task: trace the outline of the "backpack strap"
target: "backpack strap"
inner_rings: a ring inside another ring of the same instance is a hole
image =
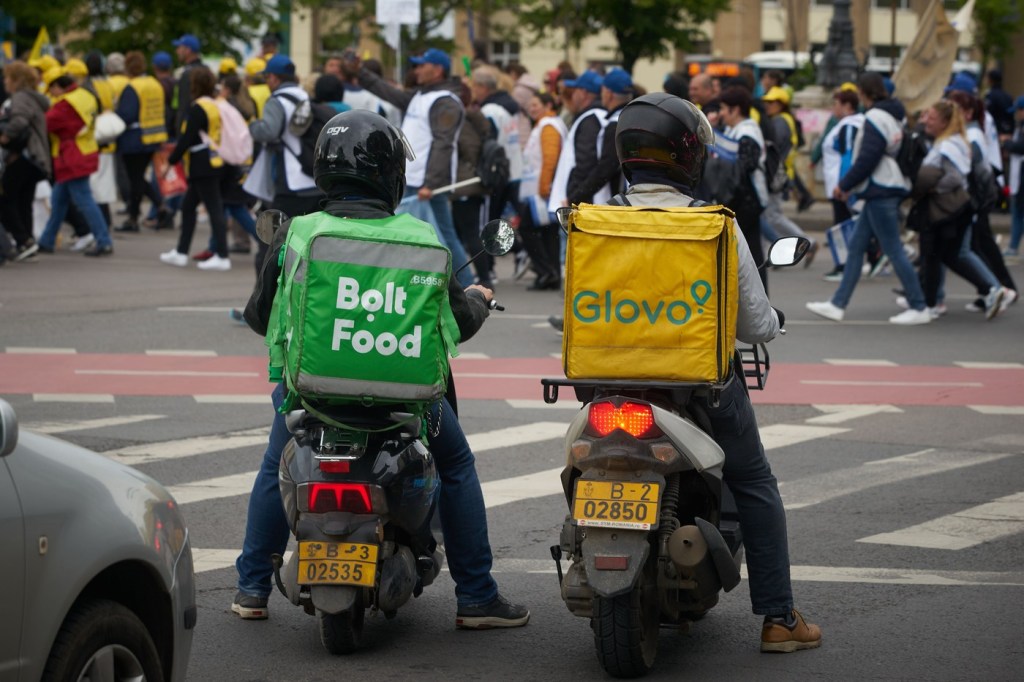
[[[617,206],[629,206],[631,205],[627,198],[624,194],[616,194],[608,201],[608,205]]]

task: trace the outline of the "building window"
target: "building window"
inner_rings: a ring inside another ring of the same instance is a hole
[[[762,42],[762,52],[770,52],[779,51],[781,48],[781,44],[777,42]]]
[[[872,7],[879,9],[887,9],[891,10],[895,1],[896,8],[902,10],[910,9],[910,0],[872,0]]]
[[[870,49],[870,57],[874,59],[892,59],[894,56],[898,61],[906,47],[898,45],[894,49],[892,45],[887,44],[885,45],[872,45]]]
[[[520,43],[511,41],[491,41],[491,62],[499,67],[504,68],[513,62],[518,62],[520,58]]]

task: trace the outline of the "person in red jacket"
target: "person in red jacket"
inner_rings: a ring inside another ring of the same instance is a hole
[[[94,246],[84,252],[86,256],[106,256],[114,252],[107,224],[89,188],[89,176],[98,170],[99,154],[94,132],[94,123],[98,108],[96,98],[88,91],[78,87],[69,76],[48,73],[43,75],[55,104],[45,113],[53,163],[54,185],[51,198],[51,215],[38,242],[39,250],[46,253],[53,253],[57,233],[67,213],[70,200],[84,217],[95,240]]]

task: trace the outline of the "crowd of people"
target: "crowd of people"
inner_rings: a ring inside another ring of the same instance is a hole
[[[0,260],[31,261],[58,248],[65,222],[72,232],[62,243],[91,257],[113,254],[112,234],[181,227],[176,247],[158,257],[167,265],[223,272],[231,268],[231,255],[250,251],[255,242],[254,208],[272,206],[294,216],[318,210],[322,195],[312,180],[311,149],[319,128],[332,114],[354,108],[377,112],[403,131],[413,150],[406,199],[399,208],[433,221],[457,268],[481,251],[480,230],[489,219],[509,216],[518,228],[515,277],[535,273],[529,291],[560,290],[566,243],[553,214],[559,206],[600,202],[625,189],[613,143],[619,111],[645,90],[625,71],[596,64],[578,74],[565,62],[538,78],[516,63],[502,69],[477,58],[463,76],[453,73],[450,55],[435,47],[414,58],[404,85],[386,79],[377,60],[359,60],[351,50],[327,58],[320,71],[302,79],[272,34],[265,37],[261,55],[241,65],[227,57],[212,69],[196,36],[185,35],[172,42],[179,69],[170,54],[86,54],[84,59],[13,61],[4,66],[5,103],[0,113],[5,168],[0,206]],[[852,221],[846,236],[846,263],[868,258],[867,271],[890,267],[901,281],[903,313],[892,316],[893,323],[925,323],[945,313],[943,278],[947,267],[972,283],[979,297],[967,307],[993,317],[1018,298],[1004,258],[1016,257],[1024,230],[1024,202],[1020,179],[1024,102],[1003,92],[999,71],[991,71],[984,99],[972,75],[956,74],[943,101],[923,112],[904,112],[887,79],[871,73],[834,91],[829,124],[810,149],[812,167],[819,165],[835,222]],[[716,131],[709,172],[692,194],[733,207],[756,262],[764,259],[764,246],[780,236],[809,236],[782,208],[791,198],[800,212],[815,202],[794,161],[806,141],[783,73],[743,71],[731,78],[671,73],[661,87],[698,105]],[[1013,227],[1005,252],[996,245],[987,218],[998,202],[977,202],[975,168],[988,167],[997,192],[1007,187]],[[807,305],[816,314],[840,321],[863,269],[839,263],[825,278],[840,284],[832,300]],[[914,183],[897,167],[898,137],[917,126],[934,143]],[[239,164],[224,159],[233,128],[217,102],[229,104],[247,124],[254,145],[252,156]],[[494,262],[485,254],[459,275],[463,282],[495,286]],[[509,171],[499,184],[477,181],[495,146],[501,149]],[[917,252],[910,250],[902,216],[912,204],[922,216]],[[206,247],[190,254],[201,204],[211,233]],[[113,227],[111,208],[121,198],[124,223]],[[185,176],[174,188],[164,181],[177,171]],[[804,265],[809,265],[820,245],[813,242]]]

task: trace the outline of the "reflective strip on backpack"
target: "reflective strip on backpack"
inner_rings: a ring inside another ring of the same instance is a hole
[[[431,248],[420,245],[349,240],[333,238],[329,235],[319,235],[314,241],[310,249],[310,260],[369,266],[381,268],[406,269],[443,273],[447,272],[449,252],[442,248]]]
[[[440,384],[432,385],[377,381],[364,381],[313,375],[304,372],[300,372],[295,382],[295,388],[301,394],[307,396],[319,395],[334,396],[342,395],[355,397],[366,396],[371,405],[374,400],[435,401],[444,394],[445,386]]]

